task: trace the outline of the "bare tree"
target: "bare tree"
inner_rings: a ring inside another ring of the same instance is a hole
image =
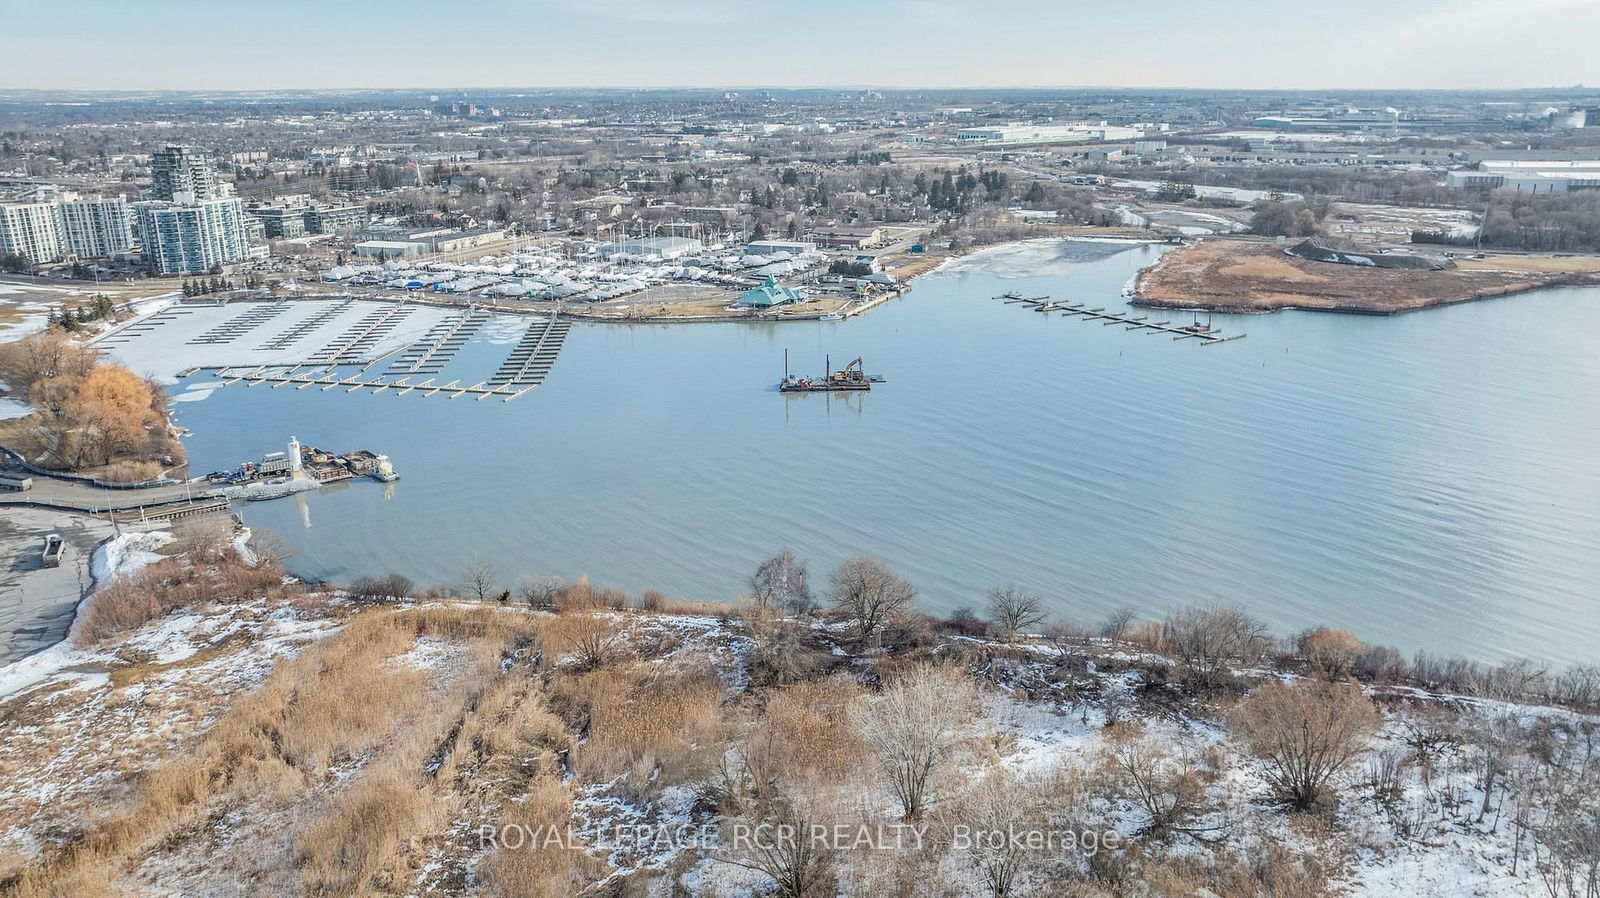
[[[493,564],[481,556],[475,555],[464,569],[458,586],[465,596],[485,602],[498,594],[498,573]]]
[[[1375,706],[1355,686],[1318,682],[1307,682],[1298,684],[1270,683],[1234,709],[1231,719],[1234,730],[1266,764],[1266,777],[1280,798],[1299,811],[1323,808],[1332,778],[1352,764],[1382,720]]]
[[[1111,611],[1102,622],[1099,628],[1099,635],[1112,642],[1120,642],[1126,634],[1129,628],[1138,617],[1133,610],[1126,608],[1116,608]]]
[[[518,596],[522,601],[535,608],[553,608],[556,599],[568,585],[562,579],[553,577],[523,577],[518,581],[517,592]]]
[[[990,773],[948,816],[976,832],[991,833],[1025,833],[1044,829],[1050,822],[1039,806],[1040,784],[1031,782],[1018,782],[1002,767]],[[1041,864],[1041,849],[1026,838],[985,838],[966,840],[962,853],[990,898],[1012,898],[1023,878]]]
[[[777,555],[761,563],[749,581],[750,594],[758,606],[769,604],[774,605],[797,617],[809,616],[814,609],[814,603],[808,580],[806,565],[796,559],[792,551],[786,548]]]
[[[786,686],[802,681],[820,666],[816,653],[806,645],[805,641],[809,628],[806,624],[784,618],[771,606],[750,606],[741,615],[747,631],[756,645],[750,660],[752,684]]]
[[[1119,733],[1109,740],[1103,751],[1103,760],[1116,791],[1134,802],[1145,814],[1142,832],[1158,839],[1181,833],[1197,836],[1211,827],[1202,826],[1198,821],[1210,808],[1206,800],[1207,779],[1192,754],[1173,754],[1164,743],[1134,727],[1132,732]]]
[[[740,821],[747,836],[727,839],[731,850],[721,853],[721,860],[766,874],[774,881],[778,898],[830,898],[836,893],[837,867],[836,851],[822,840],[813,837],[814,828],[825,825],[799,802],[775,789],[773,794],[762,798]]]
[[[979,695],[971,682],[957,671],[943,667],[925,666],[916,668],[867,701],[853,712],[857,727],[901,806],[904,820],[914,819],[938,798],[938,781],[948,772],[972,738],[971,722],[976,716]]]
[[[176,520],[173,525],[174,549],[199,563],[215,562],[231,549],[234,537],[234,527],[231,519],[214,514]]]
[[[415,586],[409,578],[399,574],[389,574],[382,576],[364,576],[352,582],[346,592],[356,604],[374,604],[399,600],[411,596]]]
[[[1349,675],[1363,650],[1361,641],[1348,630],[1320,627],[1297,634],[1294,641],[1297,653],[1305,659],[1310,668],[1332,680],[1343,679]]]
[[[272,530],[257,527],[252,529],[248,547],[257,559],[257,564],[271,567],[280,565],[295,554],[285,539]]]
[[[988,598],[988,609],[990,617],[1004,634],[1016,634],[1042,621],[1045,616],[1043,601],[1039,596],[1014,584],[991,589]]]
[[[1232,665],[1253,666],[1265,658],[1272,641],[1265,624],[1238,609],[1222,605],[1181,609],[1170,613],[1162,627],[1162,645],[1182,662],[1186,680],[1200,689],[1214,689],[1233,682]]]
[[[564,617],[555,629],[554,635],[560,647],[573,653],[581,669],[598,669],[608,662],[619,651],[621,632],[609,622],[591,613],[580,613]]]
[[[868,556],[859,556],[842,562],[830,575],[831,593],[835,609],[849,617],[855,624],[858,636],[866,639],[911,604],[917,594],[911,584],[893,573],[881,562]]]

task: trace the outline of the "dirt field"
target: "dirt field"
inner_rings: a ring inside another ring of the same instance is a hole
[[[1135,304],[1156,307],[1238,312],[1272,311],[1285,308],[1387,314],[1519,292],[1557,284],[1600,283],[1600,259],[1541,257],[1496,257],[1441,271],[1392,270],[1310,261],[1285,255],[1282,248],[1271,243],[1230,240],[1207,240],[1170,253],[1139,275]],[[1570,265],[1578,260],[1593,263],[1583,268]]]
[[[1473,271],[1503,271],[1553,274],[1595,272],[1600,271],[1600,256],[1566,256],[1503,254],[1489,254],[1483,259],[1456,259],[1458,268]]]

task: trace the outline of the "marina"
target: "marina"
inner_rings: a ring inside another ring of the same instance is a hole
[[[543,384],[555,366],[573,322],[566,316],[513,314],[481,308],[445,308],[416,303],[337,297],[278,301],[245,300],[221,304],[184,304],[168,308],[107,334],[97,342],[134,369],[184,380],[203,373],[217,378],[212,388],[239,384],[350,393],[434,396],[512,401]],[[509,346],[497,363],[488,357],[498,343]]]
[[[1174,340],[1196,339],[1204,346],[1241,339],[1247,334],[1222,335],[1214,331],[1210,324],[1201,324],[1197,319],[1189,325],[1175,324],[1170,321],[1152,321],[1146,316],[1138,316],[1117,312],[1108,312],[1105,307],[1090,308],[1083,304],[1052,301],[1049,296],[1025,297],[1012,291],[993,298],[1005,303],[1025,305],[1040,313],[1060,312],[1064,316],[1076,316],[1085,321],[1101,320],[1105,326],[1123,324],[1126,330],[1171,334]]]
[[[290,502],[249,503],[246,518],[291,543],[297,573],[338,581],[395,570],[420,582],[450,583],[475,551],[512,575],[603,576],[607,584],[719,600],[760,560],[786,545],[820,572],[859,552],[878,556],[917,586],[923,607],[944,614],[1013,579],[1052,597],[1051,613],[1089,623],[1124,604],[1156,617],[1167,607],[1226,600],[1289,632],[1335,620],[1359,633],[1380,632],[1399,649],[1579,659],[1600,635],[1596,613],[1600,475],[1589,463],[1600,414],[1600,368],[1585,335],[1600,322],[1594,291],[1571,288],[1387,319],[1294,312],[1249,318],[1250,336],[1223,352],[1173,352],[1165,340],[1109,339],[1095,327],[1050,327],[991,297],[1009,291],[1115,308],[1123,286],[1166,247],[1052,244],[975,254],[962,267],[919,278],[907,299],[843,324],[573,327],[535,405],[439,401],[404,410],[330,389],[215,389],[209,371],[173,388],[211,396],[174,405],[198,471],[255,457],[274,435],[313,432],[319,445],[392,452],[406,479],[389,497],[347,481]],[[823,359],[871,356],[866,371],[887,374],[893,388],[775,397],[785,346],[806,375],[824,374]],[[407,395],[486,380],[524,335],[506,327],[501,344],[470,347],[432,383]],[[1028,550],[1049,532],[1073,535],[1051,551]],[[1218,330],[1238,332],[1237,318],[1215,315]],[[583,509],[582,513],[529,514],[528,509]],[[1547,389],[1564,376],[1574,389]]]

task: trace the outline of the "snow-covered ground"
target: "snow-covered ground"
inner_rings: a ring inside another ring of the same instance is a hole
[[[1600,721],[1566,711],[1391,688],[1368,690],[1385,708],[1383,725],[1336,783],[1341,802],[1330,820],[1297,820],[1272,801],[1266,765],[1247,751],[1226,722],[1229,699],[1203,700],[1166,684],[1170,659],[1094,640],[1063,651],[1045,641],[1017,644],[945,635],[930,656],[957,659],[983,683],[961,763],[941,773],[940,798],[953,803],[1016,783],[1074,782],[1061,794],[1077,824],[1141,845],[1121,875],[1136,884],[1145,871],[1222,869],[1312,875],[1329,888],[1295,894],[1464,898],[1544,896],[1528,836],[1511,824],[1528,797],[1508,789],[1520,762],[1512,756],[1485,803],[1475,729],[1481,725],[1551,726],[1549,752],[1600,730]],[[115,764],[84,777],[73,774],[100,750],[126,755],[153,739],[169,738],[141,708],[180,709],[214,723],[216,711],[202,701],[236,697],[259,683],[276,662],[339,630],[348,609],[323,596],[314,602],[218,604],[171,613],[95,652],[78,652],[43,679],[55,690],[40,692],[53,717],[41,711],[0,752],[59,751],[50,774],[23,782],[0,777],[0,808],[28,807],[41,816],[0,835],[0,849],[31,855],[53,802],[81,800],[117,782]],[[770,889],[771,880],[720,848],[704,850],[670,839],[649,845],[608,843],[607,834],[637,828],[673,831],[718,825],[719,813],[697,781],[640,788],[637,779],[589,780],[569,771],[562,782],[573,791],[570,825],[608,882],[657,876],[646,895],[668,895],[674,881],[694,896],[741,898]],[[698,615],[600,612],[653,680],[709,666],[727,689],[726,707],[733,718],[779,693],[749,689],[755,641],[741,620]],[[1200,811],[1187,828],[1164,839],[1147,834],[1148,816],[1131,792],[1117,789],[1107,749],[1126,738],[1139,738],[1201,771]],[[464,834],[493,810],[471,805],[471,811],[419,841],[418,894],[479,894],[473,873],[487,855]],[[387,671],[427,674],[428,689],[448,694],[471,667],[472,642],[419,628],[411,641],[383,662]],[[897,820],[898,806],[868,762],[844,781],[840,807],[864,820]],[[1386,790],[1374,772],[1378,761],[1407,751],[1449,711],[1448,737],[1424,775],[1416,763],[1405,765]],[[908,666],[909,660],[848,653],[834,628],[817,623],[811,631],[823,653],[844,664],[835,676]],[[932,859],[946,894],[986,894],[968,857],[939,848]],[[886,894],[871,886],[874,866],[898,862],[845,851],[838,859],[842,895]],[[455,609],[483,615],[549,615],[519,606],[443,600],[415,605],[414,610]],[[131,538],[106,551],[105,566],[133,569],[152,545]],[[211,847],[251,835],[250,820],[229,818],[198,839]],[[1060,860],[1036,857],[1019,880],[1037,894],[1053,894],[1047,870]],[[329,781],[352,782],[371,758],[363,754],[334,771]],[[193,871],[153,870],[154,882],[193,883]],[[555,655],[546,675],[559,677],[574,659]],[[1246,671],[1252,679],[1290,677],[1271,671]],[[497,785],[473,780],[474,794],[487,794]],[[137,676],[117,674],[132,661]]]
[[[947,261],[937,270],[944,272],[978,271],[1008,279],[1031,277],[1070,277],[1077,273],[1086,259],[1104,257],[1141,245],[1140,241],[1103,238],[1070,239],[1060,238],[1043,238],[995,245]]]
[[[24,417],[34,411],[33,407],[18,400],[7,398],[0,398],[0,420],[5,420]]]
[[[367,300],[308,299],[285,302],[282,309],[267,317],[268,303],[251,302],[222,305],[168,305],[99,336],[94,343],[119,362],[139,373],[153,374],[170,383],[178,372],[190,367],[223,367],[291,366],[308,362],[320,349],[343,346],[361,333],[358,323],[374,312],[395,307],[395,303]],[[376,357],[415,341],[454,311],[434,306],[412,305],[403,319],[363,350],[363,358]],[[259,322],[235,333],[227,329],[245,327],[251,322]],[[200,338],[219,341],[197,343]]]

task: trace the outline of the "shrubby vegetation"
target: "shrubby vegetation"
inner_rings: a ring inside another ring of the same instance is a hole
[[[245,565],[225,528],[186,524],[175,545],[182,553],[97,593],[80,638],[85,645],[115,646],[114,637],[171,610],[263,601],[338,621],[334,631],[278,662],[269,676],[208,716],[169,759],[151,759],[124,799],[65,838],[47,834],[41,856],[0,879],[0,894],[107,894],[106,888],[247,881],[258,894],[396,895],[422,891],[512,896],[707,894],[991,896],[1169,894],[1332,896],[1374,827],[1394,834],[1373,850],[1426,851],[1446,832],[1507,833],[1511,849],[1485,863],[1514,866],[1559,898],[1581,895],[1595,864],[1599,724],[1592,718],[1475,705],[1444,690],[1600,711],[1600,668],[1553,673],[1524,662],[1491,667],[1368,646],[1347,631],[1318,627],[1281,639],[1244,611],[1224,605],[1176,609],[1155,622],[1118,610],[1096,624],[1043,620],[1046,598],[1010,584],[983,596],[987,615],[918,613],[915,587],[876,558],[847,559],[816,592],[806,564],[787,549],[757,566],[738,607],[711,606],[550,578],[525,579],[511,592],[491,567],[470,564],[456,587],[415,587],[400,575],[362,577],[339,599],[283,585],[278,567]],[[733,842],[738,826],[922,826],[927,843],[892,851]],[[1091,852],[957,839],[960,828],[1035,829],[1100,839],[1115,819],[1118,833]],[[614,825],[705,826],[724,837],[715,846],[601,846]],[[478,839],[478,824],[552,828],[589,850],[534,849]]]
[[[43,464],[71,470],[102,468],[100,474],[109,479],[136,482],[152,478],[164,468],[181,462],[184,451],[166,422],[166,391],[159,383],[139,376],[122,365],[105,362],[94,349],[76,341],[54,328],[0,346],[0,377],[16,397],[33,405],[38,410],[25,421],[40,445]]]

